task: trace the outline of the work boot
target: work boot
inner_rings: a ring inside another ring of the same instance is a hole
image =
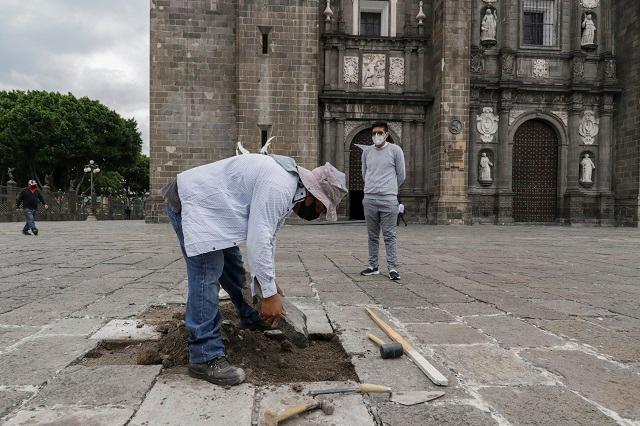
[[[23,228],[22,233],[25,235],[31,235],[29,231],[24,229]]]
[[[245,379],[245,373],[241,368],[236,367],[229,363],[225,356],[215,358],[208,362],[196,364],[189,364],[188,368],[189,374],[192,377],[204,380],[214,384],[222,386],[235,385],[242,383]]]
[[[368,268],[360,272],[360,275],[367,276],[373,275],[377,275],[380,273],[378,267],[374,268],[373,269],[370,265]]]
[[[36,228],[34,228],[32,229],[33,235],[36,235],[37,237],[38,233],[38,229]]]

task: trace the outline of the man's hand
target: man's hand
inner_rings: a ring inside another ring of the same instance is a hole
[[[285,311],[281,299],[282,296],[280,294],[276,294],[265,299],[264,298],[262,302],[260,315],[261,319],[275,326],[276,326],[281,316],[285,314]]]

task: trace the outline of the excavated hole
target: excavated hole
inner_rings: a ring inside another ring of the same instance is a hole
[[[357,377],[348,355],[344,351],[336,336],[329,341],[313,340],[308,348],[302,349],[296,347],[286,340],[281,341],[268,337],[262,332],[241,330],[233,305],[229,302],[222,302],[220,306],[222,317],[226,319],[222,331],[222,335],[228,359],[245,370],[247,381],[256,384],[265,384],[326,381],[357,381]],[[126,342],[118,341],[101,341],[98,346],[78,362],[88,366],[105,365],[139,364],[143,365],[163,364],[163,372],[182,372],[186,374],[186,365],[188,361],[187,331],[184,324],[184,305],[173,305],[165,307],[152,307],[138,318],[147,324],[155,326],[163,335],[159,341]]]

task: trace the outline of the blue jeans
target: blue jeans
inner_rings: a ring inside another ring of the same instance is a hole
[[[35,221],[36,215],[36,210],[34,209],[26,209],[26,207],[23,211],[26,221],[25,225],[23,229],[25,231],[36,229]]]
[[[242,326],[249,326],[259,321],[259,313],[244,301],[242,290],[245,279],[245,271],[239,247],[231,247],[194,256],[187,257],[184,246],[184,238],[181,221],[181,214],[174,212],[170,206],[166,205],[165,210],[179,241],[182,253],[186,263],[188,279],[188,292],[186,312],[186,326],[189,332],[189,363],[203,363],[224,355],[224,346],[221,336],[222,319],[219,309],[219,301],[218,294],[220,285],[229,295],[231,300],[235,306]]]

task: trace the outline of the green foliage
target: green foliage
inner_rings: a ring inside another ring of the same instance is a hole
[[[84,177],[83,167],[92,159],[101,167],[102,173],[115,172],[122,179],[130,173],[134,176],[144,175],[139,169],[142,141],[135,119],[125,119],[99,102],[85,98],[77,98],[71,94],[66,95],[42,91],[0,91],[0,176],[5,176],[7,167],[15,167],[14,175],[19,185],[24,185],[27,179],[33,178],[43,184],[46,176],[53,189],[66,189],[70,186],[81,186],[78,190],[87,191],[89,176]],[[112,184],[113,174],[109,174],[104,181]]]

